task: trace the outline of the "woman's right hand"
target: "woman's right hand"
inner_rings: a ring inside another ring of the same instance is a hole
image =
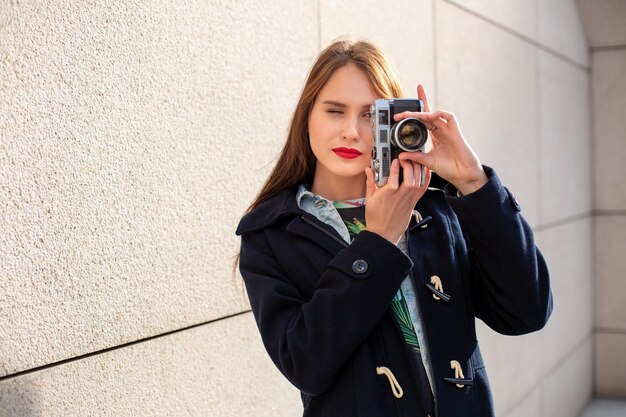
[[[387,183],[383,187],[379,187],[375,184],[373,171],[370,167],[366,168],[366,203],[365,207],[366,227],[368,231],[379,234],[394,244],[398,243],[400,238],[407,228],[415,205],[428,188],[431,176],[431,169],[425,168],[425,178],[421,187],[419,185],[421,181],[421,165],[407,160],[401,161],[394,159],[391,164],[389,177]],[[403,182],[399,185],[399,178],[400,166],[403,171]]]

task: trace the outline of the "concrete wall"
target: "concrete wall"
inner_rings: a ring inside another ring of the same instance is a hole
[[[546,257],[550,268],[556,307],[550,322],[542,332],[520,337],[506,337],[496,334],[481,323],[479,331],[499,416],[576,416],[591,396],[593,373],[593,308],[591,186],[592,178],[591,158],[590,93],[589,55],[584,34],[575,3],[568,1],[472,1],[436,2],[437,73],[438,103],[441,108],[454,109],[461,122],[466,136],[484,163],[494,166],[521,203],[525,216],[534,227],[540,248]]]
[[[593,185],[595,249],[594,273],[596,278],[595,307],[595,389],[598,395],[626,397],[626,298],[626,282],[623,275],[626,270],[626,259],[623,253],[626,246],[626,151],[624,144],[626,129],[626,2],[617,0],[604,0],[600,1],[580,0],[579,4],[591,49],[592,77],[594,181]]]
[[[481,326],[479,330],[499,416],[575,416],[591,395],[593,370],[592,199],[590,57],[576,6],[572,0],[447,1],[418,0],[394,2],[394,11],[376,1],[222,1],[200,2],[147,1],[23,3],[0,0],[0,257],[5,263],[0,272],[0,416],[132,415],[291,416],[300,414],[299,393],[282,378],[263,350],[239,279],[231,278],[232,257],[239,246],[233,233],[239,218],[268,173],[285,136],[288,120],[305,76],[318,51],[338,35],[351,34],[372,39],[387,51],[398,66],[406,92],[413,95],[417,81],[424,83],[435,107],[456,112],[466,136],[484,163],[493,166],[517,196],[551,267],[556,304],[553,318],[544,331],[524,337],[503,337]]]

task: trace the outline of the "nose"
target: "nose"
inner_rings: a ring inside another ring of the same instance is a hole
[[[345,122],[342,131],[342,139],[349,142],[353,142],[359,139],[358,122],[357,118],[349,117],[344,120]]]

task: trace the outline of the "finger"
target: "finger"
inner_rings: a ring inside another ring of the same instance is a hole
[[[420,181],[422,180],[422,176],[421,174],[423,165],[418,163],[412,163],[413,169],[413,175],[415,179],[415,184],[418,189],[422,183]]]
[[[399,121],[403,119],[411,117],[415,118],[420,115],[422,114],[418,112],[405,111],[405,112],[394,114],[394,117],[393,117],[395,121]]]
[[[406,118],[415,118],[421,121],[425,124],[428,129],[432,131],[438,129],[436,128],[442,129],[447,127],[447,122],[441,118],[441,114],[434,113],[418,112],[413,112],[408,111],[400,113],[394,115],[394,120],[399,121]]]
[[[403,181],[401,186],[405,187],[412,188],[416,186],[416,178],[419,178],[414,175],[414,170],[413,163],[408,160],[400,160],[401,165],[403,174]]]
[[[398,189],[399,185],[399,173],[400,165],[398,160],[397,158],[393,160],[390,168],[390,172],[387,183],[387,186],[392,189]]]
[[[445,121],[445,122],[448,126],[449,127],[458,129],[458,124],[456,118],[454,114],[446,111],[440,111],[442,110],[432,113],[432,115],[437,117],[440,120]]]
[[[425,177],[424,176],[424,181],[421,183],[423,184],[421,188],[425,189],[428,188],[430,182],[432,171],[427,166],[424,171]]]
[[[419,186],[417,191],[414,196],[415,200],[414,204],[416,204],[426,191],[428,189],[431,177],[431,170],[418,164],[413,165],[418,167],[419,173]],[[421,176],[423,171],[423,177]]]
[[[372,196],[376,189],[376,185],[374,179],[374,175],[373,171],[371,167],[367,167],[366,169],[365,167],[366,179],[366,199],[368,199]]]
[[[431,113],[416,113],[416,118],[417,118],[426,124],[428,129],[432,131],[434,126],[436,131],[437,128],[442,129],[448,126],[447,120],[443,118],[444,112],[440,111],[436,111]]]
[[[422,121],[431,134],[437,134],[436,130],[439,129],[440,131],[443,130],[448,127],[447,123],[443,120],[440,118],[431,118],[431,120],[422,120]]]
[[[423,101],[424,105],[424,111],[429,112],[430,112],[430,108],[427,95],[426,94],[425,90],[422,84],[418,84],[417,89],[418,98]]]
[[[433,170],[433,164],[434,162],[432,154],[429,152],[401,152],[398,157],[401,160],[409,160],[415,163],[423,165]]]

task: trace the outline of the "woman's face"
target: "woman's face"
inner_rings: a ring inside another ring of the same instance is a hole
[[[317,96],[308,120],[310,142],[312,150],[317,160],[315,177],[328,181],[353,177],[365,177],[364,169],[370,165],[371,158],[372,136],[369,111],[370,106],[377,97],[364,71],[353,64],[347,64],[334,72]]]

